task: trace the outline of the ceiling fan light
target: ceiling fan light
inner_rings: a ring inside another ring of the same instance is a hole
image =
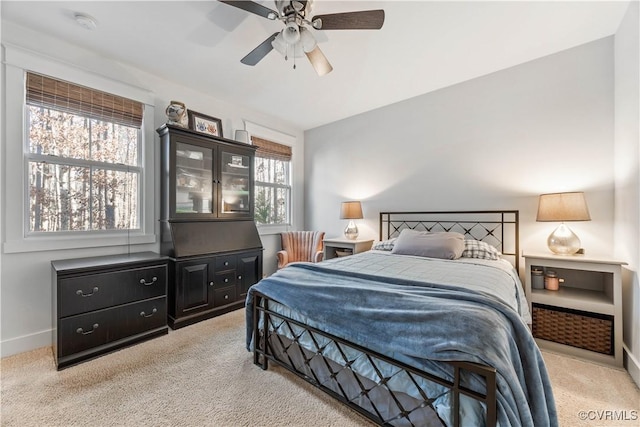
[[[283,32],[280,32],[271,43],[273,48],[278,52],[285,58],[292,57],[290,58],[296,57],[296,58],[304,56],[303,46],[302,46],[301,40],[294,44],[290,44],[285,41],[283,34]]]
[[[310,52],[316,47],[317,43],[315,39],[311,33],[307,28],[303,27],[300,30],[300,43],[302,44],[302,48],[305,53]]]
[[[295,22],[288,22],[286,26],[282,32],[283,37],[285,42],[292,45],[297,43],[300,39],[300,30],[298,26]]]
[[[272,42],[272,45],[274,49],[284,56],[286,53],[286,47],[287,45],[283,37],[282,30],[275,38]]]

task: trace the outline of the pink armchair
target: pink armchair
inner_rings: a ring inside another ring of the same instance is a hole
[[[281,233],[282,250],[277,252],[278,268],[279,269],[293,262],[320,262],[323,258],[323,239],[326,232],[316,231],[291,231]]]

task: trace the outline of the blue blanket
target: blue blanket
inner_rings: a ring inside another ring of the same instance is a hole
[[[557,416],[551,386],[542,356],[528,328],[515,311],[503,303],[487,295],[453,287],[409,280],[385,278],[359,273],[334,271],[319,264],[295,264],[281,270],[250,288],[247,300],[247,350],[251,348],[253,317],[253,293],[259,292],[305,316],[311,325],[325,331],[423,370],[431,369],[431,360],[477,362],[497,369],[498,398],[498,420],[501,426],[557,426]]]

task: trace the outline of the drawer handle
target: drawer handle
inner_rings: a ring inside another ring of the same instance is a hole
[[[214,286],[214,282],[212,280],[209,284],[209,286]]]
[[[227,300],[229,299],[229,295],[224,295],[224,299]]]
[[[154,283],[158,280],[156,276],[154,276],[151,281],[152,282],[147,282],[144,278],[140,279],[140,281],[139,283],[145,286],[148,286],[153,284]]]
[[[242,278],[242,276],[240,275],[238,275],[238,279],[241,280]]]
[[[93,333],[99,326],[99,324],[97,323],[93,325],[92,330],[84,332],[83,328],[78,328],[76,331],[76,333],[84,335],[87,335]]]
[[[224,280],[225,283],[228,283],[229,281],[228,277],[227,279],[226,277]]]
[[[158,310],[154,307],[151,313],[147,315],[143,310],[140,314],[141,317],[145,317],[148,318],[154,315],[157,311]]]
[[[228,266],[229,264],[228,260],[227,262],[226,260],[224,263],[224,266]]]
[[[91,293],[89,293],[85,294],[82,290],[78,290],[77,289],[76,294],[82,297],[89,297],[98,292],[99,288],[97,286],[93,288]]]

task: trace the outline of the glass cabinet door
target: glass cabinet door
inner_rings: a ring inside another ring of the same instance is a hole
[[[213,178],[212,174],[213,158],[213,149],[195,145],[179,142],[176,144],[175,179],[175,214],[211,214],[213,211]]]
[[[251,211],[251,172],[252,166],[251,161],[251,157],[247,155],[221,150],[220,153],[220,161],[221,165],[220,174],[220,200],[219,213],[225,216],[236,216],[249,215]]]

